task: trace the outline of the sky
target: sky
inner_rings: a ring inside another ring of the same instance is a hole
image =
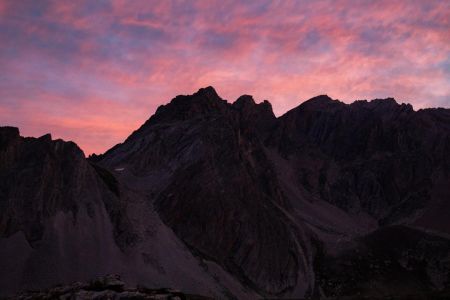
[[[202,87],[213,86],[222,98],[232,102],[241,94],[252,94],[258,103],[266,99],[272,103],[275,114],[279,116],[308,99],[323,93],[350,104],[353,100],[395,97],[400,102],[412,104],[415,109],[430,107],[450,107],[450,1],[389,1],[264,1],[101,1],[0,0],[0,125],[18,126],[23,136],[38,136],[49,133],[55,138],[75,141],[87,155],[94,152],[101,153],[123,140],[153,114],[158,106],[166,103],[179,94],[191,94]]]

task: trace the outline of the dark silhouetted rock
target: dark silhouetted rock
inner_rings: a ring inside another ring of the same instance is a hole
[[[140,185],[130,184],[147,192],[164,222],[200,257],[218,263],[244,284],[265,295],[290,293],[297,290],[297,295],[313,295],[316,290],[312,260],[322,240],[331,248],[343,236],[349,238],[363,235],[381,226],[400,223],[417,226],[419,221],[424,228],[448,231],[449,223],[442,214],[435,219],[436,226],[424,218],[437,202],[447,205],[442,196],[449,192],[444,186],[448,181],[448,159],[444,153],[448,146],[448,113],[445,109],[439,119],[421,111],[415,112],[410,105],[398,104],[393,98],[361,101],[348,105],[324,95],[312,98],[278,119],[274,116],[268,101],[257,105],[251,96],[243,95],[232,104],[226,104],[210,87],[190,96],[179,96],[162,108],[124,142],[105,154],[99,164],[109,169],[125,168],[134,176],[141,178]],[[430,150],[427,139],[436,147]],[[426,120],[434,125],[423,126]],[[434,186],[433,178],[440,182]]]
[[[110,273],[117,273],[141,286],[136,290],[127,290],[120,281],[104,279],[76,293],[80,297],[138,297],[165,286],[218,298],[252,299],[265,297],[290,298],[357,297],[365,295],[379,300],[393,296],[444,299],[450,289],[449,272],[450,250],[450,111],[446,109],[429,109],[414,111],[411,105],[399,104],[393,99],[362,100],[347,104],[323,95],[310,99],[280,117],[275,117],[269,102],[256,103],[251,95],[243,95],[232,104],[220,98],[211,86],[190,95],[178,96],[162,107],[124,141],[101,155],[90,156],[87,160],[75,144],[52,140],[48,135],[37,139],[20,137],[17,128],[0,128],[0,235],[0,250],[21,263],[21,273],[8,282],[33,278],[47,274],[71,274],[60,281],[88,279]],[[40,287],[58,282],[53,275],[41,282]],[[34,259],[25,262],[21,258],[32,252]],[[33,249],[23,246],[21,233]],[[78,255],[87,261],[69,259]],[[143,288],[148,281],[156,285]],[[0,271],[3,279],[8,271]],[[61,267],[65,259],[71,262]],[[9,270],[12,264],[3,263]],[[164,291],[168,296],[176,292]]]

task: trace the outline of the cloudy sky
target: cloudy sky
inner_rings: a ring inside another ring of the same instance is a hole
[[[51,132],[54,138],[73,140],[88,154],[95,152],[100,153],[124,139],[154,113],[158,106],[167,102],[177,94],[191,94],[201,87],[213,85],[222,97],[232,102],[241,94],[252,94],[258,102],[268,98],[278,116],[317,94],[325,94],[348,103],[356,99],[395,97],[398,102],[410,103],[417,109],[428,107],[450,107],[450,1],[246,1],[168,1],[31,1],[0,0],[0,125],[17,125],[24,136],[38,136]]]

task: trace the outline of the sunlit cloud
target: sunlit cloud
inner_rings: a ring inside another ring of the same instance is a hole
[[[101,152],[122,141],[160,106],[178,94],[189,94],[204,86],[213,85],[223,98],[233,102],[240,94],[252,94],[257,101],[270,100],[277,116],[320,93],[348,102],[358,99],[369,99],[393,96],[400,102],[410,102],[416,109],[439,106],[450,107],[450,1],[257,1],[245,4],[234,1],[21,1],[1,1],[0,7],[0,123],[19,126],[23,134],[35,136],[51,132],[55,138],[74,139],[86,153]]]

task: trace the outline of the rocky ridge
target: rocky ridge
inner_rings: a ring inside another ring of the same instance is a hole
[[[312,98],[280,117],[275,117],[269,102],[256,103],[250,95],[243,95],[231,104],[221,98],[211,86],[192,95],[178,96],[166,105],[159,107],[155,114],[125,140],[102,155],[92,157],[87,161],[75,145],[52,140],[49,136],[37,139],[19,138],[17,128],[0,129],[0,176],[11,181],[0,189],[4,215],[0,214],[0,250],[5,252],[22,231],[31,248],[46,250],[52,243],[41,243],[46,233],[55,231],[48,221],[63,212],[72,214],[77,226],[95,220],[91,228],[98,228],[98,223],[106,222],[100,236],[108,236],[109,249],[115,249],[107,258],[119,262],[106,268],[92,267],[95,272],[72,275],[65,282],[111,273],[118,273],[134,283],[150,282],[219,298],[299,297],[312,298],[353,296],[357,294],[380,298],[395,295],[396,289],[403,295],[421,295],[448,291],[450,223],[445,212],[450,208],[450,112],[446,109],[430,109],[415,111],[410,105],[399,104],[392,98],[346,104],[324,95]],[[395,285],[387,279],[391,273],[404,280]],[[78,219],[80,207],[86,207],[88,219]],[[81,225],[75,244],[87,234]],[[94,202],[103,212],[88,213]],[[14,177],[20,170],[32,170],[22,176]],[[38,274],[42,263],[37,263],[32,274]],[[386,244],[396,245],[394,250],[382,248]],[[71,273],[66,270],[52,271],[56,274]],[[39,258],[44,254],[27,249]],[[27,202],[29,194],[40,196]],[[95,244],[86,253],[97,252]],[[53,278],[40,286],[56,283]],[[22,190],[23,197],[13,201]],[[29,266],[21,274],[30,274]],[[44,181],[35,181],[43,174]],[[73,149],[60,154],[61,149]],[[40,188],[49,185],[45,193]]]

